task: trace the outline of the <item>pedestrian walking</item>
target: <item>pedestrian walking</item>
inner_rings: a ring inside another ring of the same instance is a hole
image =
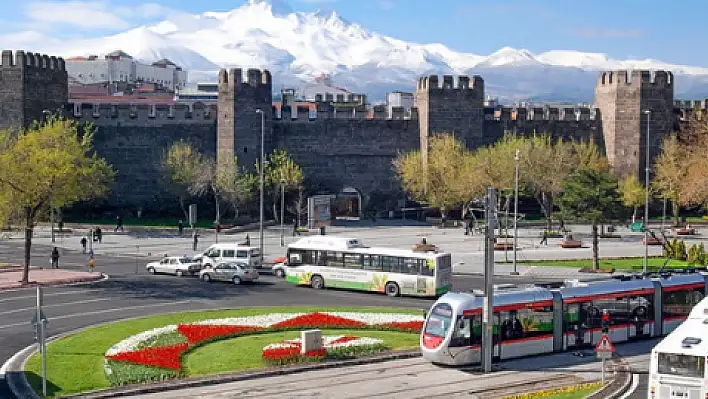
[[[250,237],[248,233],[245,238],[245,244],[246,246],[250,246]]]
[[[51,254],[52,268],[59,268],[59,258],[60,256],[57,247],[53,247],[52,253]]]
[[[114,231],[114,232],[118,232],[119,230],[122,232],[124,232],[122,216],[117,216],[116,219],[116,227]]]
[[[540,245],[547,245],[548,239],[548,233],[545,229],[543,232],[542,238],[539,244]]]
[[[193,234],[193,251],[197,251],[198,241],[198,235],[195,231]]]
[[[100,227],[97,227],[96,230],[96,237],[99,243],[102,243],[102,231]]]
[[[178,231],[180,236],[184,235],[183,234],[184,229],[184,225],[182,220],[179,220],[178,225]]]
[[[82,249],[82,254],[84,254],[86,253],[87,245],[87,241],[86,237],[82,237],[80,241]]]
[[[94,272],[95,268],[95,259],[92,254],[89,258],[88,263],[89,270],[90,272]]]

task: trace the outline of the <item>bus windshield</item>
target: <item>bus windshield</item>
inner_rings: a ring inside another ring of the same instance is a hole
[[[424,334],[442,338],[447,336],[449,330],[453,322],[452,318],[453,314],[451,306],[447,304],[438,304],[431,310],[425,329]]]
[[[658,353],[658,372],[661,374],[673,375],[685,377],[702,378],[704,377],[704,362],[703,357],[687,355],[682,355],[666,353]]]

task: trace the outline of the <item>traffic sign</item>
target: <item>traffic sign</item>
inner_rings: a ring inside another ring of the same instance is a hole
[[[612,353],[616,350],[614,346],[607,335],[603,334],[601,339],[597,344],[595,349],[597,353],[603,352],[608,353]]]

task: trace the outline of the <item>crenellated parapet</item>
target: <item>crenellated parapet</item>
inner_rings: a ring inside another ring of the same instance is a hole
[[[125,125],[138,124],[143,125],[184,124],[214,124],[217,116],[217,104],[206,104],[199,102],[187,104],[124,104],[88,103],[74,102],[68,105],[67,112],[78,120],[93,123],[97,125],[111,125],[120,124]]]
[[[414,107],[407,115],[403,107],[392,107],[392,111],[390,116],[386,107],[378,105],[374,107],[373,112],[366,110],[361,110],[354,108],[340,108],[329,106],[325,103],[321,103],[315,108],[304,106],[297,106],[295,110],[290,107],[272,107],[274,120],[285,123],[308,122],[315,122],[330,120],[349,120],[353,121],[370,120],[418,120],[418,109]]]
[[[546,106],[542,107],[507,107],[485,108],[485,115],[489,115],[485,120],[494,120],[506,122],[539,121],[569,121],[596,120],[600,120],[600,113],[599,109],[588,107],[553,107]]]
[[[617,71],[607,71],[600,74],[598,81],[598,86],[635,85],[652,85],[658,88],[660,87],[671,88],[673,87],[673,74],[668,71],[659,70],[655,71],[641,70],[633,70],[629,71],[625,70],[619,70]]]
[[[316,93],[314,98],[316,103],[339,103],[359,105],[366,105],[366,95],[362,94],[352,93],[337,93],[336,95],[333,93]]]
[[[248,69],[244,72],[241,68],[233,68],[220,70],[218,77],[219,91],[227,90],[231,90],[236,92],[246,90],[263,89],[272,90],[272,78],[271,74],[268,70]]]
[[[13,55],[13,50],[3,50],[0,59],[0,68],[4,69],[9,68],[28,68],[41,69],[66,72],[65,62],[63,58],[45,54],[26,52],[22,50],[17,50]]]
[[[484,81],[481,76],[476,75],[471,78],[468,76],[462,75],[458,76],[456,82],[454,76],[450,75],[443,75],[441,80],[438,75],[430,75],[430,76],[418,78],[417,86],[417,90],[433,90],[437,89],[446,90],[484,90]]]

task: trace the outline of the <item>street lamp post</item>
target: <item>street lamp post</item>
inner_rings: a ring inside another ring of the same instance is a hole
[[[260,171],[260,212],[259,235],[260,263],[262,267],[263,264],[264,254],[264,169],[265,165],[264,136],[265,115],[262,109],[257,109],[256,113],[260,114],[261,118],[261,138],[260,159],[260,163],[259,167]]]
[[[647,116],[646,138],[645,143],[646,149],[645,172],[645,198],[644,221],[644,243],[645,249],[643,267],[643,272],[646,273],[648,269],[648,236],[649,208],[649,190],[650,168],[650,124],[651,110],[645,110],[644,112]]]
[[[285,203],[284,198],[284,194],[285,180],[281,179],[280,183],[281,189],[281,207],[280,220],[281,224],[280,239],[280,244],[282,248],[284,245],[284,207]]]
[[[516,165],[515,170],[515,189],[514,222],[514,230],[513,253],[513,270],[512,275],[518,275],[517,266],[517,255],[518,233],[518,207],[519,185],[520,154],[520,150],[518,149],[516,150],[515,161]]]
[[[51,242],[55,244],[55,230],[54,232],[55,224],[55,214],[53,196],[53,188],[54,190],[53,183],[52,184],[50,195],[50,208],[51,230]],[[51,112],[45,108],[42,112],[42,114],[45,119],[45,124],[47,119],[51,116]]]

